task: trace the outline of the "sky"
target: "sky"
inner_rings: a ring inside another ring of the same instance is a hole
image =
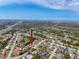
[[[79,0],[0,0],[0,19],[24,19],[28,20],[26,19],[35,20],[61,20],[64,21],[62,20],[73,21],[79,21]]]

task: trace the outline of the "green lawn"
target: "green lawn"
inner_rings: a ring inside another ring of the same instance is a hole
[[[28,43],[28,38],[24,36],[23,37],[21,40],[21,43],[26,44]]]

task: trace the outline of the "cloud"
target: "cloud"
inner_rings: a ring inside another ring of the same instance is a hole
[[[29,2],[30,3],[32,3],[40,5],[44,7],[50,8],[53,9],[68,9],[75,10],[79,10],[79,0],[0,0],[0,6],[14,4],[12,3],[19,4],[24,4],[25,2],[25,4]]]
[[[72,3],[66,4],[69,6],[66,6],[68,10],[69,9],[75,11],[79,13],[79,0],[75,0],[71,2]]]
[[[64,0],[30,0],[30,2],[41,5],[45,7],[56,9],[63,9],[64,7]]]

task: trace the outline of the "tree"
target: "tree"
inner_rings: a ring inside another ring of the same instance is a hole
[[[65,59],[70,59],[70,56],[68,52],[66,52],[64,56]]]
[[[32,59],[39,59],[39,55],[38,54],[34,54]]]

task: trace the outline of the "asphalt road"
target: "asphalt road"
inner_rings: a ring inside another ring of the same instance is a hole
[[[0,31],[0,35],[7,32],[8,31],[9,31],[15,26],[23,22],[19,22],[13,25],[8,27],[8,28],[1,30]]]

